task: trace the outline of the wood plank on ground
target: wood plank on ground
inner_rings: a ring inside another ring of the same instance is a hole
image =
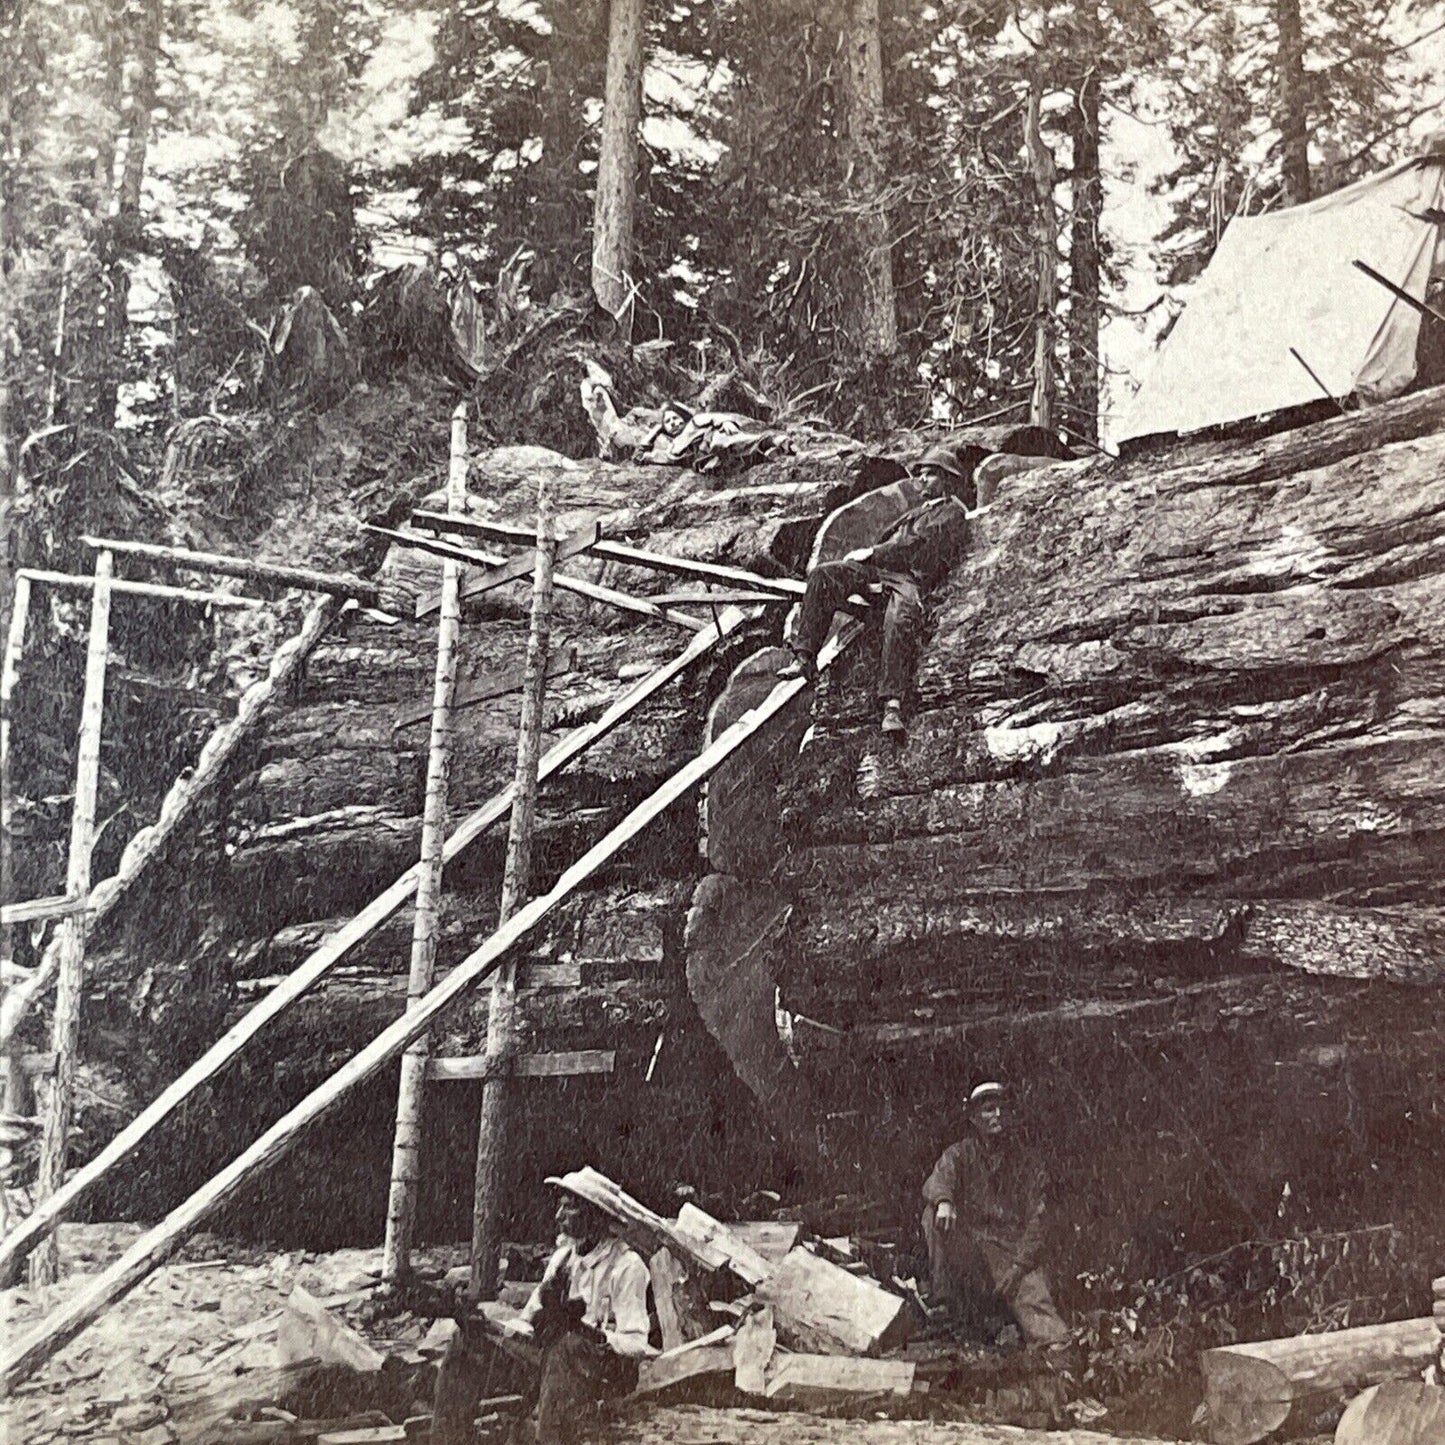
[[[911,1361],[869,1359],[834,1355],[783,1353],[775,1356],[767,1371],[765,1394],[768,1398],[800,1402],[820,1401],[844,1395],[873,1395],[886,1393],[905,1397],[914,1391],[916,1364]]]

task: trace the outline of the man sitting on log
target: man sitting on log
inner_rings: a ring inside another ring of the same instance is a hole
[[[976,1335],[994,1336],[1000,1322],[1016,1323],[1026,1344],[1048,1348],[1066,1346],[1071,1337],[1053,1302],[1040,1265],[1047,1178],[1037,1159],[1010,1135],[1003,1085],[990,1081],[977,1086],[968,1097],[968,1134],[944,1152],[924,1185],[923,1229],[928,1249],[932,1303],[945,1305],[961,1327]]]
[[[520,1333],[542,1348],[536,1434],[538,1445],[559,1445],[579,1439],[582,1426],[602,1401],[623,1397],[637,1386],[639,1358],[655,1353],[650,1341],[649,1270],[641,1257],[620,1237],[616,1219],[583,1192],[583,1184],[572,1177],[547,1179],[561,1191],[555,1217],[561,1241],[518,1319]],[[448,1349],[436,1385],[433,1433],[434,1441],[472,1441],[471,1418],[485,1378],[475,1353],[458,1337]]]
[[[924,485],[925,499],[894,522],[876,545],[853,550],[839,560],[820,563],[810,571],[791,643],[796,660],[780,669],[780,678],[804,677],[816,682],[818,654],[837,610],[844,609],[850,596],[885,599],[881,666],[877,692],[882,708],[881,726],[884,733],[903,734],[902,699],[911,681],[923,620],[922,594],[943,580],[966,546],[973,503],[972,479],[954,450],[941,444],[926,451],[913,473]]]

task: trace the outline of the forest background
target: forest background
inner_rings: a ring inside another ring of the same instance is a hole
[[[880,440],[901,431],[987,419],[1038,420],[1094,442],[1233,215],[1302,202],[1411,153],[1440,122],[1441,0],[942,0],[88,0],[0,0],[0,520],[4,565],[90,570],[85,531],[355,567],[356,523],[445,466],[445,414],[463,392],[473,400],[475,445],[543,444],[576,456],[598,444],[576,386],[591,356],[613,368],[619,409],[673,397]],[[84,600],[56,593],[26,664],[45,685],[22,684],[3,843],[15,897],[54,892],[63,876],[71,751],[87,616]],[[263,672],[283,619],[217,631],[210,620],[139,610],[113,640],[133,674],[235,691]],[[101,869],[214,724],[207,712],[153,713],[107,723],[102,814]]]

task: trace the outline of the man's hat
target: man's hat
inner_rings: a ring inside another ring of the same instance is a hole
[[[943,444],[936,444],[928,449],[916,463],[918,469],[934,467],[961,479],[966,477],[955,449]]]
[[[614,1218],[623,1219],[617,1207],[612,1192],[608,1189],[605,1176],[585,1165],[582,1169],[570,1172],[562,1176],[547,1176],[545,1182],[571,1194]]]
[[[1002,1098],[1006,1091],[1004,1086],[996,1081],[987,1081],[976,1086],[970,1093],[968,1097],[968,1103],[970,1107],[995,1099]]]

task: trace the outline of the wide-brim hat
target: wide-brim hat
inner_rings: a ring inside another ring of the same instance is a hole
[[[569,1193],[616,1219],[625,1219],[617,1207],[612,1190],[608,1188],[606,1178],[588,1166],[561,1176],[547,1176],[545,1182]]]

